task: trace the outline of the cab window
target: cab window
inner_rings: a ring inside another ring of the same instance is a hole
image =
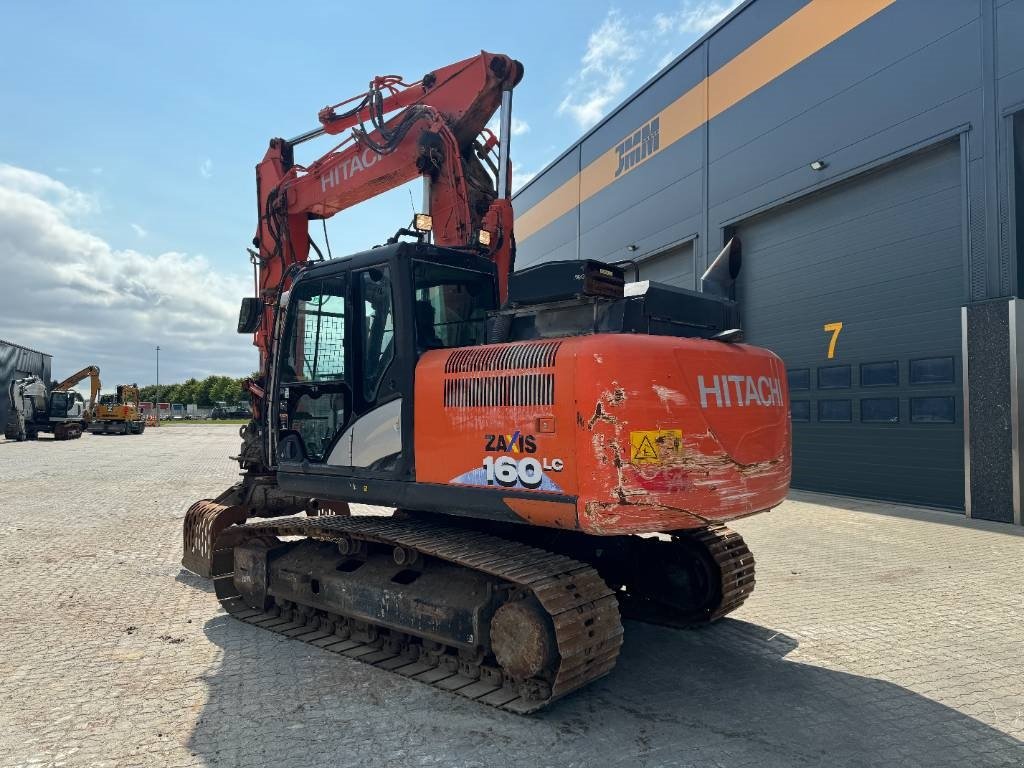
[[[377,267],[360,273],[359,282],[362,311],[363,345],[363,397],[368,402],[375,401],[380,383],[394,357],[394,337],[392,289],[388,267]]]
[[[421,353],[430,349],[478,345],[486,342],[486,314],[497,307],[494,280],[489,274],[416,260],[414,268],[415,307],[414,311],[417,351]]]
[[[291,297],[287,337],[286,355],[282,365],[281,378],[283,382],[318,382],[344,379],[345,370],[345,277],[331,277],[299,283],[294,289]]]

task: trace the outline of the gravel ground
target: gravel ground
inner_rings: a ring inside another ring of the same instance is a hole
[[[188,504],[233,482],[237,427],[194,425],[175,429],[150,429],[140,436],[91,436],[70,442],[0,443],[0,766],[559,766],[1024,766],[1024,531],[949,514],[799,493],[776,511],[736,523],[758,558],[758,588],[744,608],[703,632],[682,632],[627,622],[624,653],[612,675],[532,718],[509,715],[237,622],[222,613],[207,584],[180,569],[180,524]]]

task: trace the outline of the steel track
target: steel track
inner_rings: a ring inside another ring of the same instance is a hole
[[[255,610],[246,604],[235,587],[232,573],[215,576],[215,591],[226,611],[240,620],[373,665],[498,708],[524,715],[535,711],[607,674],[615,665],[623,639],[617,598],[593,567],[572,558],[480,532],[419,521],[376,517],[328,517],[324,518],[296,518],[230,527],[215,543],[219,551],[261,537],[302,537],[331,542],[351,539],[407,549],[476,571],[533,595],[550,620],[559,657],[543,675],[524,681],[512,680],[490,657],[474,660],[452,648],[379,624],[371,624],[278,599],[270,610]]]
[[[714,622],[739,608],[754,590],[756,583],[754,557],[739,533],[721,524],[714,524],[695,531],[676,534],[664,546],[678,546],[685,554],[687,544],[700,546],[714,564],[713,572],[709,575],[717,582],[710,592],[713,597],[710,603],[693,612],[681,610],[679,606],[660,601],[656,597],[629,589],[621,597],[621,610],[624,618],[683,629],[698,629]]]

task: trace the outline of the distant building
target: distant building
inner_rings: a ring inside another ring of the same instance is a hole
[[[38,376],[49,386],[51,379],[51,368],[52,356],[35,350],[0,339],[0,395],[0,425],[6,423],[10,402],[9,394],[11,381],[34,374]]]

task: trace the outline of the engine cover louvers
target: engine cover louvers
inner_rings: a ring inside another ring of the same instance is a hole
[[[504,370],[520,370],[553,367],[558,350],[561,345],[560,341],[535,343],[510,344],[460,349],[452,353],[446,362],[445,373],[453,373],[486,372]]]
[[[446,374],[457,374],[444,379],[444,408],[552,405],[554,401],[555,373],[536,370],[553,368],[560,342],[542,342],[482,347],[457,350],[448,358],[445,368]],[[517,371],[502,375],[478,375],[494,371]]]

